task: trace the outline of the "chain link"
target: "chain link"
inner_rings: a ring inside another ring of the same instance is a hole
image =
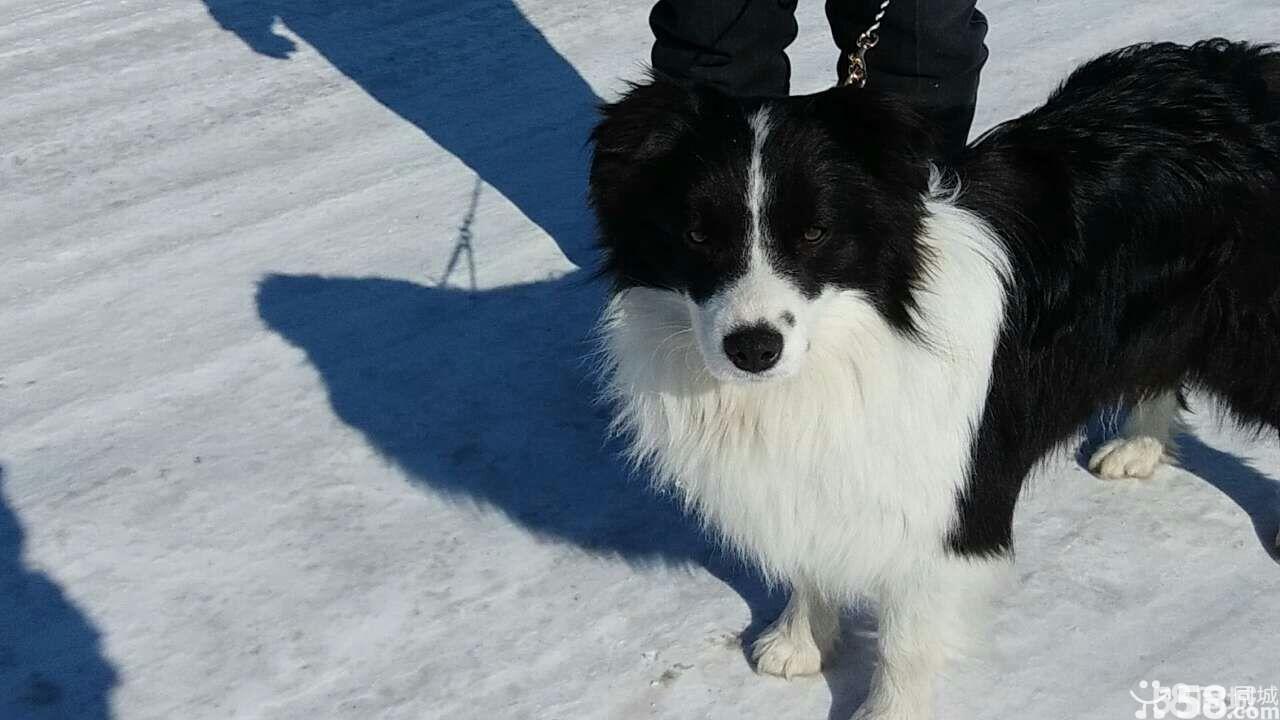
[[[846,76],[841,85],[846,86],[855,85],[860,88],[865,87],[869,77],[868,67],[866,61],[867,52],[877,44],[879,40],[878,32],[888,7],[892,0],[882,0],[870,26],[859,37],[855,44],[855,49],[848,54],[849,66]]]

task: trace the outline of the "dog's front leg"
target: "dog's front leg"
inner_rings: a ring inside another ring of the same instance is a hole
[[[927,563],[886,583],[881,592],[878,617],[877,663],[867,700],[854,716],[854,720],[927,720],[933,717],[933,694],[935,679],[942,669],[947,658],[972,646],[977,632],[983,625],[992,596],[1007,575],[1009,563],[1002,559],[975,559],[948,557]]]
[[[821,670],[825,656],[831,653],[839,638],[839,617],[836,607],[822,595],[815,585],[806,581],[795,581],[789,603],[782,614],[755,642],[752,649],[752,657],[758,672],[788,678],[813,674]]]
[[[854,720],[928,720],[932,715],[934,677],[942,668],[946,650],[934,634],[934,621],[927,616],[929,609],[921,598],[887,598],[882,598],[878,621],[877,662],[867,699],[854,716]]]

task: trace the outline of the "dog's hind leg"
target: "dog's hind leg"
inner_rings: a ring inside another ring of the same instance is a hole
[[[1179,417],[1181,405],[1177,392],[1170,390],[1141,399],[1130,410],[1120,436],[1102,445],[1092,456],[1088,464],[1089,469],[1103,479],[1149,478],[1160,464],[1172,462],[1177,453],[1172,441],[1181,428]]]
[[[796,582],[787,606],[780,617],[762,633],[752,646],[752,657],[758,672],[787,678],[815,674],[821,670],[824,655],[831,655],[839,638],[839,613],[837,607],[825,599],[816,588],[806,582]]]

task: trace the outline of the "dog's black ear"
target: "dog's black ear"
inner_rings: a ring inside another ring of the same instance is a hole
[[[590,136],[593,147],[593,173],[602,165],[641,163],[660,157],[671,151],[679,140],[692,126],[699,109],[698,93],[690,86],[653,73],[647,82],[633,85],[618,101],[600,107],[601,119]]]
[[[813,96],[812,111],[834,139],[877,177],[895,183],[904,183],[923,192],[927,188],[930,160],[934,158],[939,146],[937,133],[900,98],[868,88],[837,87]]]

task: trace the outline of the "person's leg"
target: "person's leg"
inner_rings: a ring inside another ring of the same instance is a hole
[[[976,0],[893,0],[888,8],[879,33],[879,43],[868,52],[869,84],[900,95],[936,128],[943,157],[964,148],[973,118],[980,72],[988,56],[984,41],[987,30],[986,18],[975,8]],[[836,43],[842,51],[837,70],[839,78],[844,79],[848,66],[848,52],[855,49],[858,37],[870,24],[880,4],[879,0],[827,0],[826,11]]]
[[[784,51],[796,36],[798,30],[794,15],[796,0],[659,0],[650,14],[650,22],[655,38],[652,54],[653,67],[659,72],[672,77],[708,83],[734,95],[786,95],[789,89],[790,65]]]

